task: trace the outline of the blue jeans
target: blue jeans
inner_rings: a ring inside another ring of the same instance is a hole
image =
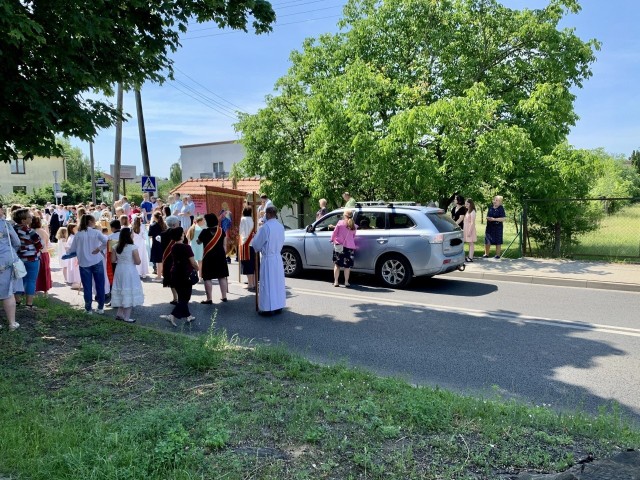
[[[40,259],[33,261],[23,261],[27,272],[27,275],[22,279],[23,283],[23,290],[26,295],[35,295],[36,281],[38,275],[40,264]]]
[[[104,309],[105,297],[105,283],[104,266],[102,260],[94,265],[89,267],[79,267],[86,311],[92,311],[92,300],[93,282],[95,282],[96,290],[96,294],[99,310]]]

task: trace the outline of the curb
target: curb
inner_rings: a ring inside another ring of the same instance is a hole
[[[593,289],[633,292],[640,292],[640,284],[609,282],[590,280],[584,280],[570,279],[555,277],[547,277],[527,275],[501,274],[486,272],[479,273],[475,272],[458,272],[451,272],[449,276],[484,280],[501,281],[542,285],[558,286]]]

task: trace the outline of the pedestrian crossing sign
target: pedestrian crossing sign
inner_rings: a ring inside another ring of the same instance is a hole
[[[157,190],[156,185],[156,177],[152,176],[142,176],[141,179],[142,191],[145,192],[154,192]]]

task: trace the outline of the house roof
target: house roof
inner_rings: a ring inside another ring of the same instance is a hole
[[[231,179],[190,179],[182,183],[170,191],[172,194],[177,192],[183,195],[205,195],[206,191],[206,186],[214,186],[226,188],[233,188]],[[248,193],[260,191],[260,185],[261,181],[260,177],[251,177],[249,178],[242,178],[237,180],[236,189]]]
[[[181,145],[180,148],[189,148],[207,146],[220,145],[227,144],[231,144],[240,143],[236,140],[226,140],[228,141],[211,142],[199,144],[195,144]]]

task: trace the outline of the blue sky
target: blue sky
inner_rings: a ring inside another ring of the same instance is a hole
[[[234,111],[255,112],[264,105],[264,96],[273,93],[274,82],[288,70],[290,51],[300,48],[304,39],[335,31],[345,0],[272,0],[279,20],[271,34],[260,35],[220,30],[209,24],[194,24],[183,38],[182,47],[173,57],[176,69],[175,82],[168,82],[163,85],[147,84],[141,89],[152,175],[167,176],[170,165],[179,159],[181,145],[222,141],[238,138],[233,128]],[[565,18],[562,27],[574,27],[582,40],[597,38],[603,45],[592,68],[593,75],[577,93],[575,108],[580,119],[569,136],[570,143],[579,148],[604,148],[611,153],[629,155],[633,149],[640,149],[640,37],[637,33],[640,5],[637,0],[581,0],[582,12]],[[133,116],[123,127],[122,163],[136,165],[141,174],[141,158],[133,93],[125,95],[125,110]],[[94,144],[96,163],[107,173],[114,159],[115,129],[101,131]],[[548,2],[540,0],[502,0],[510,8],[540,8]],[[72,141],[88,155],[88,144],[78,141]]]

